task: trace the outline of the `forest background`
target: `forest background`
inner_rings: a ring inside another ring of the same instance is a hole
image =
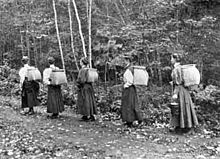
[[[64,97],[67,105],[74,105],[76,92],[74,83],[79,69],[79,59],[84,56],[89,56],[93,67],[97,68],[101,79],[96,84],[97,100],[100,112],[119,111],[120,105],[120,88],[121,76],[123,65],[122,55],[127,54],[133,55],[133,60],[136,64],[146,66],[150,76],[149,87],[138,89],[140,101],[140,105],[145,114],[145,117],[149,123],[160,122],[167,122],[167,103],[169,103],[171,89],[169,85],[171,71],[170,56],[173,52],[181,55],[185,63],[195,63],[200,72],[203,86],[197,93],[195,99],[197,106],[200,121],[206,123],[208,118],[212,121],[210,124],[214,127],[219,125],[219,116],[218,116],[220,100],[219,82],[220,78],[220,18],[220,0],[76,0],[0,0],[0,34],[1,94],[6,95],[19,95],[17,84],[18,80],[17,72],[22,65],[20,60],[24,54],[30,57],[30,64],[36,66],[42,72],[47,66],[47,56],[54,56],[56,60],[56,64],[61,68],[65,67],[69,83],[64,90]],[[42,101],[46,102],[45,97],[46,92],[42,88],[41,93]]]

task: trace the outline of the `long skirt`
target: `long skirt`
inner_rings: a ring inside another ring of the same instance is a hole
[[[63,99],[61,91],[61,86],[59,85],[48,85],[48,93],[47,108],[47,112],[49,113],[53,113],[55,114],[60,113],[64,111],[64,106]]]
[[[196,113],[193,102],[192,101],[190,94],[188,90],[182,86],[176,86],[178,90],[178,98],[179,106],[178,115],[177,113],[173,114],[171,114],[171,118],[170,125],[171,126],[177,127],[178,126],[181,128],[191,128],[197,125],[198,125],[198,120],[196,114]]]
[[[86,84],[82,84],[78,92],[77,107],[78,113],[84,116],[90,116],[96,114],[97,114],[97,108],[95,100],[94,90],[92,84],[88,83],[84,83]]]
[[[123,89],[122,96],[122,104],[121,108],[122,120],[124,122],[132,122],[136,120],[141,121],[143,120],[141,112],[139,107],[138,106],[138,100],[136,88],[133,84],[132,86],[131,86],[127,88]]]
[[[21,96],[21,100],[22,104],[21,103],[21,108],[33,108],[35,106],[39,105],[40,103],[37,98],[37,97],[39,90],[39,84],[37,82],[33,81],[29,81],[25,80],[23,83]]]

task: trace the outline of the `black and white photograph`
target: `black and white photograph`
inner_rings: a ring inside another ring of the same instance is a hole
[[[220,159],[220,0],[0,0],[0,159]]]

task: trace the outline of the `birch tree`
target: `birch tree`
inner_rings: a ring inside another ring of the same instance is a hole
[[[89,4],[88,2],[89,6],[88,20],[88,24],[89,36],[89,49],[88,53],[89,57],[89,62],[91,68],[92,66],[92,55],[91,42],[92,42],[91,39],[91,27],[92,13],[92,0],[89,0]]]
[[[76,0],[72,0],[72,1],[74,8],[76,16],[78,23],[79,31],[82,43],[83,47],[83,52],[85,57],[87,57],[85,45],[85,41],[82,33],[82,29],[81,22],[79,16],[78,11],[75,1]]]
[[[69,18],[70,28],[71,42],[71,46],[74,58],[77,70],[79,70],[79,69],[76,57],[75,52],[73,41],[73,37],[72,22],[72,18],[71,11],[70,0],[68,0],[68,8]]]
[[[54,16],[56,29],[57,37],[59,45],[60,52],[61,56],[62,66],[63,64],[63,68],[65,71],[65,67],[63,54],[61,42],[59,34],[58,24],[57,19],[57,14],[56,9],[55,0],[53,0],[53,4]]]

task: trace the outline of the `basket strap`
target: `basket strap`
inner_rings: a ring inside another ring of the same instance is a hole
[[[131,71],[133,76],[134,76],[134,68],[132,67],[127,68]]]

